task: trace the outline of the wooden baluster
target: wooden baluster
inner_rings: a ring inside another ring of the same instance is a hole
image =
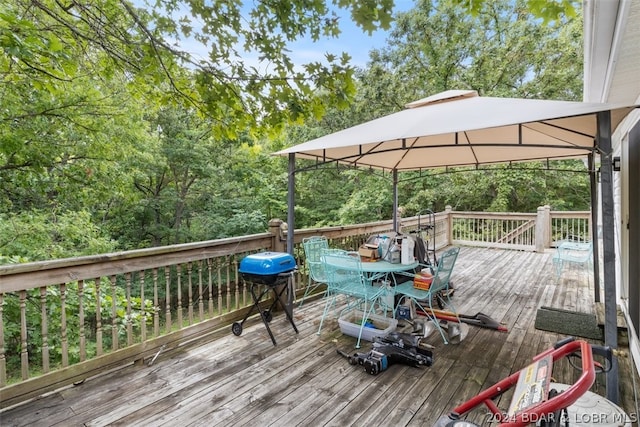
[[[61,334],[62,366],[67,368],[68,364],[68,343],[67,330],[66,307],[66,284],[60,284],[61,309]]]
[[[166,306],[165,311],[165,329],[167,333],[170,333],[172,328],[171,309],[171,305],[170,282],[170,267],[166,265],[165,270],[165,283],[166,283],[165,302]]]
[[[241,277],[239,272],[238,271],[239,265],[236,261],[235,266],[236,288],[240,287],[242,290],[242,297],[241,304],[236,306],[236,308],[243,307],[247,306],[248,296],[248,287],[244,281]]]
[[[126,323],[127,341],[127,345],[130,346],[133,344],[133,328],[132,315],[131,292],[131,287],[132,273],[128,272],[125,276],[126,285]]]
[[[488,219],[486,223],[485,240],[491,244],[492,243],[496,242],[497,240],[493,234],[493,232],[496,226],[496,221],[492,219]]]
[[[119,346],[119,342],[117,324],[117,304],[116,281],[116,275],[110,276],[110,280],[112,295],[112,350],[117,350]]]
[[[47,290],[45,286],[40,288],[41,324],[42,346],[42,365],[43,373],[48,373],[50,368],[49,352],[48,343],[48,320],[46,306],[46,302]]]
[[[86,360],[86,341],[85,330],[84,307],[84,281],[79,279],[78,284],[78,299],[79,333],[79,354],[81,362]]]
[[[103,351],[103,343],[101,311],[102,307],[101,306],[102,301],[101,296],[101,278],[96,278],[95,281],[96,303],[96,355],[98,356],[102,355]]]
[[[218,305],[218,314],[222,314],[223,310],[223,297],[222,266],[218,263],[217,270],[217,277]],[[227,300],[228,298],[228,291],[227,293]]]
[[[231,261],[230,261],[229,257],[226,257],[228,262],[225,263],[226,271],[226,276],[227,298],[227,304],[226,309],[231,310],[232,308],[231,284],[231,280],[229,265]],[[238,290],[236,285],[235,290],[236,296],[235,300],[236,302],[236,306],[234,307],[237,307],[238,295],[237,296]]]
[[[4,294],[0,292],[0,387],[6,386],[6,379],[7,381],[6,372],[6,357],[5,353],[4,330],[3,312],[4,298]]]
[[[192,262],[187,262],[188,288],[188,315],[189,325],[193,325],[193,302],[192,279]]]
[[[200,259],[197,266],[198,270],[198,297],[199,319],[200,322],[204,320],[204,302],[202,274],[203,263]]]
[[[238,309],[243,306],[243,300],[241,304],[241,288],[242,284],[240,280],[238,280],[238,265],[236,260],[234,258],[233,265],[234,269],[235,287],[235,294],[234,292],[235,298],[234,297],[235,302],[234,309]]]
[[[22,379],[24,380],[28,379],[29,375],[28,360],[27,337],[26,314],[26,296],[27,294],[25,290],[20,291],[19,301],[21,324],[21,357]]]
[[[483,219],[482,224],[481,235],[480,240],[486,243],[491,243],[491,229],[493,225],[493,220],[491,219]]]
[[[182,264],[176,264],[177,276],[177,323],[178,329],[182,329],[183,323],[182,293],[181,277],[182,273]]]
[[[208,258],[206,262],[207,262],[208,272],[208,294],[209,298],[208,305],[208,313],[209,317],[212,317],[214,313],[213,312],[213,293],[212,289],[213,285],[212,276],[212,259]]]
[[[154,327],[153,331],[154,337],[159,336],[159,313],[160,307],[159,309],[158,292],[158,269],[154,267],[152,271],[153,279],[154,304],[153,311],[153,323]]]
[[[481,222],[477,219],[473,219],[469,222],[471,222],[471,229],[472,235],[471,239],[474,240],[476,240],[476,236],[479,234],[479,230],[481,226]]]
[[[517,236],[513,235],[512,233],[518,226],[516,222],[512,220],[506,220],[503,224],[503,228],[506,227],[505,235],[506,237],[504,241],[501,243],[512,243],[510,242],[516,243],[513,239],[517,239]]]
[[[145,272],[146,271],[142,270],[139,275],[140,285],[140,328],[141,328],[140,332],[141,342],[146,342],[146,315],[145,294],[144,290],[145,278]]]
[[[486,242],[490,242],[490,238],[489,234],[492,221],[489,219],[490,220],[485,220],[483,221],[482,232],[482,241]]]

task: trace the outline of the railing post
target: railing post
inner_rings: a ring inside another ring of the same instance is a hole
[[[272,242],[272,251],[277,252],[286,252],[286,242],[285,237],[283,234],[283,230],[286,230],[286,225],[283,220],[277,219],[271,219],[268,224],[269,228],[269,232],[273,235]]]
[[[537,212],[535,232],[535,251],[540,253],[544,252],[545,248],[550,246],[550,207],[547,205],[538,207]]]
[[[447,227],[447,234],[446,232],[447,239],[446,246],[451,245],[453,241],[453,221],[452,208],[449,204],[445,206],[445,211]]]
[[[551,208],[548,204],[544,206],[545,212],[545,248],[551,248],[552,239],[552,235],[551,231],[552,229],[551,212]]]

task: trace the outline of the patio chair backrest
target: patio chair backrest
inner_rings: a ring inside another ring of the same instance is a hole
[[[311,236],[313,237],[304,238],[302,243],[305,255],[305,261],[309,270],[309,275],[313,281],[324,283],[326,280],[326,275],[323,268],[321,258],[323,250],[328,249],[329,247],[327,238],[323,236]]]
[[[445,251],[440,257],[430,289],[430,291],[434,293],[449,287],[450,278],[460,249],[456,246]]]
[[[360,294],[364,290],[366,285],[364,273],[363,273],[361,260],[358,252],[349,252],[341,250],[329,250],[323,251],[323,259],[325,271],[327,278],[327,283],[329,287],[333,292],[349,294]]]

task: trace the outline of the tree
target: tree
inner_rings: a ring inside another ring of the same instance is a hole
[[[218,237],[267,225],[257,201],[265,201],[267,214],[284,210],[276,203],[281,181],[253,168],[246,183],[258,183],[263,190],[248,189],[233,179],[242,178],[241,167],[230,167],[228,160],[243,154],[255,154],[252,161],[264,158],[247,139],[262,131],[323,113],[326,105],[345,105],[353,94],[353,72],[346,54],[328,53],[323,61],[294,65],[287,50],[288,43],[300,37],[320,38],[338,35],[340,23],[334,8],[350,8],[353,18],[366,31],[389,26],[392,0],[375,0],[364,2],[338,0],[332,8],[324,2],[281,1],[245,4],[241,2],[159,1],[135,5],[125,0],[101,0],[90,2],[43,0],[0,0],[0,70],[3,107],[0,117],[0,149],[1,211],[10,215],[34,210],[45,223],[55,223],[57,217],[72,211],[91,213],[93,221],[127,247]],[[186,126],[207,126],[206,139],[198,140],[196,128],[179,130],[159,141],[155,132],[158,122],[152,115],[161,109],[192,112]],[[188,53],[191,42],[208,46],[208,55],[202,59]],[[213,173],[206,161],[216,158],[223,173]],[[134,182],[147,193],[132,191]],[[141,172],[153,181],[141,182]],[[227,157],[215,155],[222,148]],[[222,189],[219,199],[210,197]]]
[[[319,122],[305,122],[312,130],[300,142],[403,109],[408,102],[449,89],[475,89],[482,95],[531,98],[581,100],[582,82],[582,25],[580,13],[574,19],[563,15],[554,22],[543,23],[529,12],[527,1],[485,2],[473,16],[455,0],[444,0],[439,2],[419,1],[414,9],[398,15],[385,47],[371,52],[367,68],[358,72],[358,95],[350,108],[340,112],[331,109]],[[445,175],[439,170],[430,171],[421,179],[417,174],[403,173],[399,188],[399,202],[405,209],[405,215],[413,215],[425,209],[442,210],[448,204],[459,210],[516,211],[533,211],[542,204],[588,209],[587,175],[540,173],[541,164],[520,165],[534,170],[502,166]],[[350,187],[347,195],[326,198],[336,205],[330,217],[350,223],[362,218],[359,211],[369,213],[369,220],[391,218],[392,212],[390,176],[382,180],[374,174],[360,175],[357,186]],[[299,178],[297,204],[303,222],[312,216],[306,212],[314,212],[313,196],[304,194],[311,178]],[[340,182],[340,189],[348,186],[344,173],[333,182]],[[576,169],[576,163],[569,162],[568,166],[553,166]],[[583,192],[573,195],[570,191],[579,187]],[[309,188],[328,188],[319,184]],[[306,227],[315,224],[302,222]],[[561,174],[563,179],[552,178]],[[564,197],[571,201],[563,204]]]
[[[219,165],[217,149],[219,144],[212,137],[210,131],[211,121],[200,117],[193,109],[187,109],[164,107],[148,117],[152,129],[148,156],[128,162],[132,172],[132,184],[139,196],[133,214],[129,218],[135,221],[137,227],[123,226],[129,241],[146,241],[153,246],[186,242],[193,237],[189,232],[189,222],[193,212],[195,202],[200,196],[194,189],[199,181],[213,178],[222,169]]]
[[[200,109],[213,119],[212,128],[213,135],[234,137],[246,129],[272,126],[278,128],[288,122],[322,114],[326,105],[346,105],[353,94],[352,68],[347,53],[327,53],[323,61],[294,64],[288,53],[288,44],[298,38],[309,37],[313,40],[339,35],[340,23],[336,11],[325,2],[289,1],[249,2],[218,0],[207,2],[196,0],[176,0],[150,1],[139,7],[126,0],[102,0],[87,2],[44,0],[1,0],[0,46],[11,63],[10,75],[29,74],[39,88],[55,92],[55,82],[74,80],[88,70],[78,67],[78,57],[93,65],[92,76],[110,76],[121,72],[128,76],[129,87],[147,87],[166,82],[171,90],[169,97]],[[333,7],[350,9],[353,20],[366,31],[390,27],[393,0],[372,0],[366,1],[336,0]],[[207,57],[199,58],[188,52],[188,45],[197,43],[208,48]],[[182,69],[189,69],[192,73],[183,74]]]
[[[110,239],[105,230],[101,230],[94,224],[88,211],[70,212],[64,212],[53,216],[50,211],[42,211],[32,210],[9,215],[0,213],[0,263],[11,262],[11,258],[24,262],[112,252],[116,247],[116,242]]]
[[[52,1],[0,0],[0,68],[3,109],[0,113],[0,211],[9,219],[31,214],[35,225],[22,230],[47,230],[46,241],[56,241],[55,228],[61,218],[80,216],[101,231],[96,238],[113,239],[124,249],[216,238],[265,231],[269,218],[286,216],[287,159],[269,156],[273,151],[404,108],[405,103],[449,88],[474,88],[486,95],[578,99],[581,88],[581,38],[579,17],[546,24],[528,14],[525,1],[486,2],[475,16],[452,0],[416,2],[416,8],[400,15],[386,47],[372,52],[368,69],[354,71],[339,54],[321,64],[293,65],[284,46],[295,38],[333,36],[340,25],[325,2],[278,1],[245,6],[239,3],[216,1],[203,5],[194,0],[157,2],[137,9],[125,1],[100,0],[89,3]],[[297,226],[320,226],[391,218],[391,178],[372,171],[344,170],[333,166],[323,170],[297,174]],[[500,169],[474,173],[474,180],[465,174],[437,175],[400,182],[400,201],[410,215],[426,207],[441,209],[448,203],[458,208],[487,210],[535,205],[534,199],[520,192],[524,182],[539,185],[538,177]],[[339,0],[335,7],[349,7],[366,31],[389,23],[390,1],[358,2]],[[196,40],[209,46],[209,57],[202,59],[186,54],[187,43]],[[2,254],[10,258],[38,251],[13,251]],[[578,194],[565,206],[581,206]],[[259,61],[244,55],[258,52]],[[495,185],[498,175],[506,182]],[[547,199],[563,202],[551,194]]]
[[[547,0],[543,1],[537,0],[526,0],[526,4],[527,8],[533,16],[543,19],[544,23],[555,22],[560,20],[564,17],[574,17],[582,2],[579,0]],[[475,15],[479,14],[482,9],[491,1],[489,0],[456,0],[457,4],[465,8]]]
[[[386,106],[387,113],[402,109],[405,103],[449,89],[475,89],[481,95],[549,99],[580,100],[582,92],[582,43],[581,34],[582,22],[580,17],[555,25],[542,25],[529,14],[522,0],[511,2],[504,1],[490,2],[474,17],[454,1],[448,0],[433,3],[428,0],[421,0],[413,10],[398,14],[396,24],[390,34],[387,47],[370,52],[371,60],[364,74],[364,97],[375,100],[377,105]]]

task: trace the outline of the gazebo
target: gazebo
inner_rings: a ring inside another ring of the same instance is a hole
[[[483,97],[470,90],[450,90],[407,104],[404,110],[279,151],[275,155],[288,156],[289,162],[288,201],[288,230],[295,230],[295,188],[296,158],[311,160],[316,165],[335,163],[355,167],[371,168],[390,172],[394,182],[394,222],[397,230],[397,191],[398,173],[436,168],[578,158],[587,159],[590,173],[593,223],[597,224],[598,198],[596,164],[599,160],[604,270],[605,344],[617,348],[614,228],[611,135],[616,126],[638,105],[575,102],[565,101]],[[607,376],[607,398],[617,402],[617,362]],[[293,232],[286,237],[289,251],[293,249]],[[598,262],[594,266],[595,283],[599,283]],[[597,241],[597,227],[593,227],[593,241]],[[598,259],[597,245],[594,245],[594,258]]]

